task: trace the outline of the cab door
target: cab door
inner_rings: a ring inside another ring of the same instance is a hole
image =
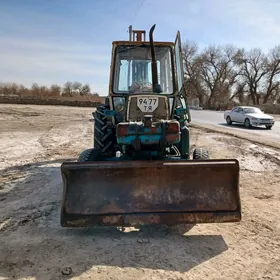
[[[178,92],[181,93],[183,88],[183,76],[184,78],[183,71],[183,66],[182,53],[181,40],[180,31],[178,31],[177,34],[175,42],[175,55],[176,73],[178,89]]]
[[[183,66],[182,51],[181,40],[180,31],[178,31],[177,34],[175,42],[175,57],[176,71],[176,75],[178,91],[179,94],[178,98],[180,98],[178,101],[179,103],[180,101],[187,114],[187,119],[189,123],[191,121],[191,117],[190,112],[188,106],[188,102],[186,97],[183,91],[184,87],[183,85],[184,81],[184,71]]]

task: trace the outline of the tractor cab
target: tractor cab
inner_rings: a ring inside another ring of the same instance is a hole
[[[114,71],[112,91],[115,94],[145,94],[158,93],[170,95],[175,93],[175,87],[174,83],[175,79],[174,70],[174,58],[172,52],[172,45],[165,44],[163,45],[155,45],[155,57],[157,65],[157,69],[158,83],[154,89],[153,86],[152,64],[151,51],[151,46],[148,44],[139,44],[135,45],[123,44],[115,46]]]
[[[175,43],[171,42],[154,42],[152,35],[155,25],[150,31],[150,36],[149,41],[146,41],[146,32],[142,30],[133,30],[130,25],[130,32],[129,41],[114,41],[112,51],[111,74],[110,81],[109,94],[111,101],[111,110],[114,110],[116,115],[116,123],[127,120],[126,116],[130,108],[131,101],[136,99],[130,96],[137,95],[137,105],[135,109],[139,114],[137,121],[143,120],[144,114],[151,114],[157,119],[170,119],[176,115],[182,115],[182,120],[186,117],[185,114],[188,113],[188,121],[190,121],[190,116],[187,107],[186,100],[183,94],[183,79],[180,32],[178,31]]]

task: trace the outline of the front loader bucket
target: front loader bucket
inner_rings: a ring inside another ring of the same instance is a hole
[[[64,185],[61,214],[61,226],[66,227],[88,227],[97,225],[112,226],[134,226],[146,224],[160,224],[171,225],[187,223],[212,223],[237,222],[241,220],[241,209],[239,191],[239,164],[237,160],[222,160],[192,161],[180,160],[170,161],[115,161],[83,162],[64,162],[61,167]]]

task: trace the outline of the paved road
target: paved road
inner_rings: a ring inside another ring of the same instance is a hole
[[[199,110],[191,110],[191,116],[193,121],[199,123],[203,124],[202,123],[214,125],[216,126],[225,128],[231,130],[244,131],[242,132],[247,131],[251,134],[252,134],[263,136],[267,135],[270,138],[279,141],[280,139],[280,120],[276,119],[275,125],[273,126],[271,130],[268,130],[264,127],[254,127],[250,129],[246,129],[245,127],[240,124],[237,124],[227,125],[226,122],[223,117],[223,111],[219,111]]]

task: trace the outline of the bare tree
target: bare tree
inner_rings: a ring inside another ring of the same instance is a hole
[[[232,95],[229,100],[230,101],[234,100],[236,97],[240,103],[244,103],[246,100],[245,94],[246,92],[245,86],[246,88],[246,84],[247,83],[238,81],[237,80],[235,89]]]
[[[2,83],[1,86],[0,93],[4,95],[18,95],[19,93],[19,86],[15,83]]]
[[[267,60],[266,70],[267,74],[265,78],[265,93],[263,101],[264,104],[268,102],[269,100],[272,102],[276,100],[279,96],[280,88],[279,76],[280,72],[280,45],[278,45],[271,50],[268,55]]]
[[[28,96],[30,94],[30,90],[24,86],[23,85],[19,85],[18,88],[18,95],[23,96]]]
[[[49,92],[49,96],[55,97],[59,97],[61,94],[61,87],[58,85],[54,84],[52,85],[51,86]]]
[[[201,63],[198,52],[198,47],[196,43],[188,40],[183,44],[182,49],[183,57],[184,71],[185,75],[184,76],[184,82],[187,93],[188,98],[191,98],[196,97],[199,99],[199,103],[203,105],[205,94],[205,92],[202,86]]]
[[[212,45],[207,48],[202,52],[200,56],[201,64],[201,70],[203,81],[203,86],[207,92],[208,98],[207,105],[211,108],[216,101],[223,102],[227,102],[230,97],[232,93],[232,88],[234,85],[240,72],[238,64],[236,64],[236,60],[240,57],[240,50],[232,45],[220,46],[216,46]]]
[[[58,98],[61,96],[70,97],[81,96],[83,97],[88,96],[87,100],[100,95],[97,93],[91,94],[91,89],[89,84],[83,84],[79,82],[71,82],[69,81],[64,84],[64,87],[54,84],[49,87],[43,85],[39,86],[36,82],[32,84],[31,88],[28,88],[22,85],[19,85],[15,83],[0,83],[0,95],[17,95],[21,96],[46,97],[54,97]]]
[[[91,91],[90,86],[87,84],[86,84],[82,86],[80,91],[80,95],[82,96],[86,96],[90,95]]]
[[[40,94],[40,88],[38,84],[37,83],[33,83],[31,87],[30,94],[30,95],[35,96],[39,96]]]
[[[82,85],[81,83],[76,81],[76,83],[75,81],[72,85],[72,90],[73,94],[77,95],[81,95],[80,94],[82,90]]]
[[[65,83],[63,88],[62,95],[62,96],[71,97],[73,96],[72,83],[73,82],[69,82],[69,81]]]
[[[48,88],[45,86],[40,86],[39,89],[39,96],[44,97],[48,97],[49,95],[49,88]]]
[[[243,51],[242,56],[238,60],[239,64],[243,66],[242,67],[241,75],[248,88],[249,96],[251,98],[254,105],[260,105],[260,92],[263,80],[265,76],[268,72],[267,63],[267,58],[261,49],[255,48],[247,52]]]

